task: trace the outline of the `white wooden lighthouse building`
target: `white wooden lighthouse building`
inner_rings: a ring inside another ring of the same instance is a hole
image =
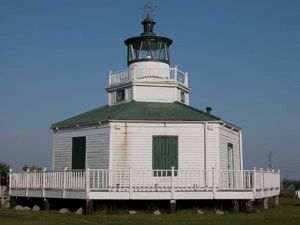
[[[170,59],[169,50],[172,40],[168,38],[157,36],[153,31],[154,21],[148,16],[142,23],[145,31],[139,36],[125,40],[128,50],[128,68],[121,71],[109,73],[109,84],[106,89],[108,94],[108,105],[104,106],[52,125],[54,141],[53,156],[53,170],[58,171],[66,168],[75,169],[103,169],[118,170],[130,168],[152,170],[160,169],[167,170],[174,166],[176,170],[243,170],[242,145],[242,132],[240,128],[210,114],[211,109],[207,107],[207,113],[189,106],[189,97],[191,90],[188,86],[188,73],[180,71],[177,67],[170,67]],[[225,184],[230,186],[230,180]]]
[[[11,194],[17,196],[21,195],[49,198],[117,199],[250,199],[262,198],[279,195],[280,172],[256,170],[244,170],[243,165],[242,130],[237,126],[227,122],[211,114],[211,108],[207,107],[205,112],[190,106],[189,101],[190,90],[188,79],[188,73],[180,71],[177,66],[170,67],[170,56],[169,49],[172,43],[171,39],[164,37],[157,36],[153,30],[155,23],[148,12],[147,18],[142,22],[144,29],[140,36],[130,38],[126,40],[128,68],[117,72],[109,71],[109,83],[106,89],[108,96],[108,104],[90,111],[51,125],[53,132],[53,172],[31,173],[24,174],[18,173],[12,173]],[[22,176],[26,183],[23,193],[18,185]]]

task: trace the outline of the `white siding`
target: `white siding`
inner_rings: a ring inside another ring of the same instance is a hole
[[[153,102],[174,102],[175,97],[174,94],[174,87],[148,86],[135,86],[135,91],[134,100],[138,101]]]
[[[208,124],[207,127],[207,133],[206,131],[207,139],[207,143],[206,147],[207,147],[206,151],[206,155],[207,159],[206,158],[207,166],[207,170],[217,169],[217,163],[216,159],[217,155],[216,156],[217,150],[217,132],[216,125]]]
[[[62,170],[66,167],[70,169],[72,166],[72,137],[86,136],[86,167],[93,169],[108,169],[109,159],[109,125],[100,126],[88,129],[76,129],[56,132],[53,136],[54,141],[53,168],[55,170]]]
[[[112,145],[111,147],[113,156],[112,169],[121,169],[129,167],[139,169],[152,170],[152,135],[174,135],[178,136],[179,165],[179,169],[193,169],[204,170],[204,131],[203,124],[199,123],[198,124],[178,123],[155,123],[127,123],[127,127],[128,135],[125,134],[125,123],[112,123]],[[209,144],[209,149],[212,151],[213,145]],[[128,140],[126,145],[126,135]]]
[[[54,148],[53,161],[53,170],[63,170],[65,167],[70,168],[71,168],[72,164],[72,138],[67,138],[62,136],[64,135],[60,135],[54,134],[53,137],[54,143],[53,150]]]
[[[233,145],[233,158],[234,170],[240,170],[241,166],[240,144],[240,141],[239,132],[230,129],[221,125],[219,125],[219,137],[220,153],[219,151],[220,156],[219,161],[220,159],[220,169],[223,170],[227,170],[228,168],[228,143],[234,144]]]
[[[125,91],[125,95],[126,101],[131,101],[132,99],[132,87],[128,88],[126,88]]]

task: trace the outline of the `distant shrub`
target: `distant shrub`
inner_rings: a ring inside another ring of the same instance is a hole
[[[281,189],[280,191],[280,195],[278,196],[285,198],[294,198],[295,196],[295,190],[293,189]]]

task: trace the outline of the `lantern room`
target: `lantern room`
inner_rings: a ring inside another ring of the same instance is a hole
[[[147,18],[142,21],[142,25],[144,26],[144,31],[141,35],[137,37],[133,37],[124,41],[127,46],[127,63],[130,68],[130,65],[139,62],[160,62],[169,65],[170,61],[169,46],[174,42],[170,39],[165,37],[160,37],[153,33],[153,26],[156,24],[148,14]]]

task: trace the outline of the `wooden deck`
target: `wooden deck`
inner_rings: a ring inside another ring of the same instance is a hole
[[[51,198],[80,199],[102,200],[100,199],[112,200],[116,199],[121,200],[177,200],[200,199],[207,200],[211,199],[234,200],[232,199],[251,200],[265,198],[279,195],[280,189],[280,171],[267,171],[252,169],[254,170],[234,171],[223,171],[211,170],[207,171],[193,170],[160,170],[135,170],[130,168],[126,170],[107,170],[91,169],[76,171],[65,170],[58,172],[43,171],[39,172],[10,172],[10,187],[9,191],[11,196],[22,197]]]

